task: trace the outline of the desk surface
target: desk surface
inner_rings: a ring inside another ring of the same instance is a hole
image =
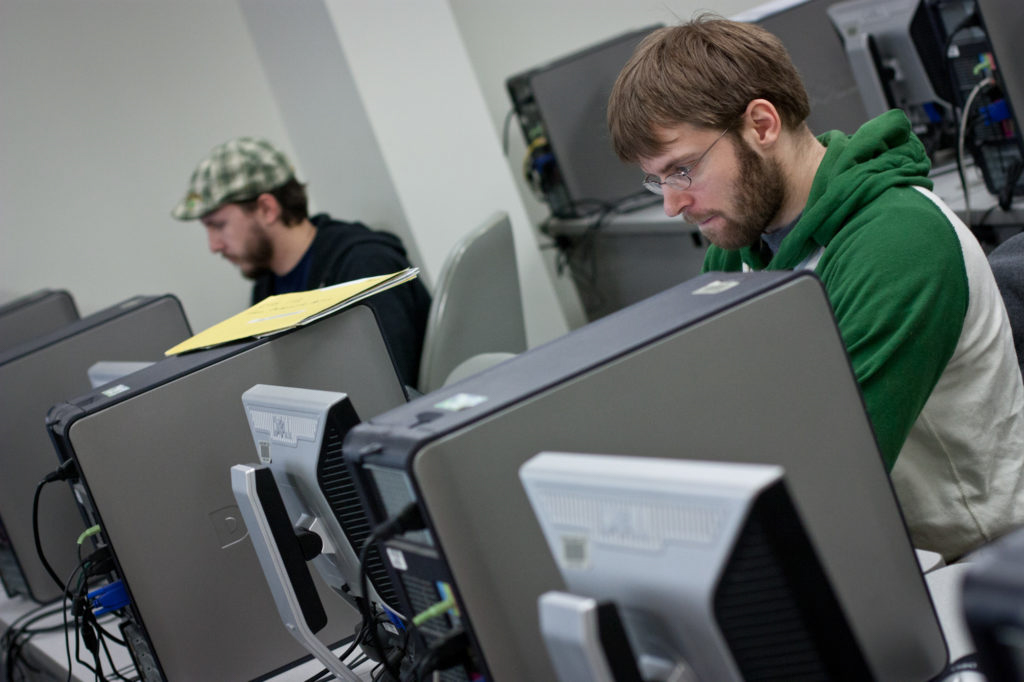
[[[38,680],[67,679],[68,664],[67,641],[64,631],[60,630],[37,634],[32,637],[23,653],[28,662],[40,670]],[[10,624],[22,616],[40,608],[38,604],[22,597],[10,598],[0,588],[0,631],[6,631]],[[267,682],[303,682],[322,670],[323,666],[315,658],[268,679]],[[135,672],[128,650],[113,643],[109,648],[114,665],[126,677],[131,678]],[[71,679],[75,682],[91,682],[96,678],[93,673],[75,659],[73,635],[71,641]],[[34,624],[34,628],[61,627],[64,621],[63,612],[59,611]],[[371,680],[370,674],[376,664],[371,661],[354,670],[362,680]],[[105,628],[116,633],[117,629],[116,621],[112,619],[106,620],[100,619]],[[116,679],[110,672],[109,662],[103,657],[104,674],[110,679]],[[55,603],[43,610],[52,611],[60,607]],[[83,658],[90,661],[92,656],[83,650]],[[0,679],[4,674],[0,670]]]
[[[955,660],[974,650],[962,613],[962,583],[967,564],[962,564],[933,568],[930,557],[923,557],[919,554],[927,585],[933,601],[939,621],[946,638],[951,660]],[[59,631],[34,635],[25,654],[31,663],[41,669],[40,679],[65,679],[67,674],[67,653],[64,633]],[[24,598],[9,598],[0,589],[0,630],[4,630],[19,617],[40,606]],[[267,682],[301,682],[310,678],[323,668],[317,660],[310,660],[272,678]],[[116,645],[110,647],[112,658],[119,671],[130,677],[133,669],[130,657],[125,649]],[[90,682],[95,679],[93,673],[74,660],[74,649],[72,649],[72,679],[76,682]],[[364,680],[369,680],[375,664],[370,662],[357,668],[355,672]],[[40,622],[38,626],[61,625],[63,621],[62,613],[57,613]],[[110,620],[108,629],[116,629],[114,622]],[[109,673],[109,668],[104,660],[105,672]]]

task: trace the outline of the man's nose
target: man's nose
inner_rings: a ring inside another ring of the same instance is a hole
[[[207,234],[208,236],[208,242],[209,250],[213,253],[219,253],[223,248],[223,244],[219,236],[212,230],[208,230]]]
[[[688,190],[681,190],[667,185],[663,185],[663,207],[665,212],[668,217],[675,217],[679,215],[693,203],[692,196]]]

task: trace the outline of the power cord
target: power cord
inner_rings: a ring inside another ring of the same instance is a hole
[[[66,587],[46,558],[41,544],[38,517],[41,492],[44,486],[55,481],[64,481],[72,479],[77,479],[78,475],[74,460],[68,459],[61,463],[58,468],[44,477],[37,485],[34,493],[32,507],[32,527],[35,546],[37,554],[45,570],[57,586],[62,590]]]
[[[73,631],[75,640],[74,659],[92,673],[97,681],[106,682],[101,657],[105,657],[111,671],[116,678],[128,681],[118,670],[109,648],[108,640],[127,647],[125,641],[114,636],[101,625],[88,592],[90,578],[107,573],[111,570],[112,558],[108,547],[101,547],[80,562],[63,586],[65,595],[62,604],[64,612],[65,649],[68,668],[68,682],[71,678],[72,657],[70,640]],[[91,655],[92,662],[83,659],[82,644]],[[68,622],[68,612],[73,616],[73,622]],[[75,590],[71,589],[72,583],[76,583]]]
[[[47,604],[32,609],[11,622],[0,638],[0,655],[3,661],[4,679],[10,682],[15,682],[15,674],[21,667],[23,673],[23,679],[32,679],[40,670],[21,657],[21,651],[33,636],[46,632],[59,631],[63,627],[59,624],[54,626],[35,628],[31,627],[41,620],[61,613],[62,605]]]
[[[442,639],[432,644],[428,649],[425,655],[418,660],[415,666],[406,673],[400,682],[420,682],[425,676],[450,667],[458,662],[464,654],[469,645],[468,637],[462,628],[455,628]]]
[[[958,170],[963,190],[967,220],[968,227],[972,227],[973,217],[971,213],[970,196],[964,171],[965,143],[968,126],[968,121],[974,101],[983,89],[993,86],[995,82],[992,77],[986,77],[973,87],[965,102],[959,125],[957,152],[957,158]]]

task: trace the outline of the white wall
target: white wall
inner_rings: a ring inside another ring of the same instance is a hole
[[[263,134],[290,151],[291,147],[236,2],[179,0],[172,3],[131,0],[4,0],[0,5],[0,223],[0,295],[4,300],[44,287],[70,289],[84,315],[138,294],[175,293],[196,330],[245,308],[250,288],[230,265],[208,253],[203,229],[197,224],[175,222],[168,214],[183,193],[195,163],[214,145],[238,134]]]
[[[208,253],[202,228],[177,222],[169,217],[197,160],[216,144],[239,134],[265,135],[293,155],[301,178],[309,181],[313,207],[397,231],[424,260],[434,263],[434,227],[416,217],[391,188],[401,152],[382,153],[376,132],[345,139],[345,130],[367,130],[368,122],[342,71],[321,70],[284,68],[280,54],[294,52],[307,65],[335,59],[346,49],[367,50],[390,30],[425,31],[440,25],[448,42],[462,38],[463,44],[445,52],[467,54],[485,103],[472,111],[470,125],[489,115],[496,141],[508,105],[502,85],[506,76],[636,26],[690,16],[696,4],[567,0],[558,3],[449,0],[447,4],[392,0],[391,25],[368,2],[371,20],[360,48],[335,27],[341,48],[309,39],[312,28],[288,23],[289,11],[323,2],[270,0],[89,0],[3,0],[0,4],[0,268],[0,302],[45,286],[69,288],[84,315],[139,293],[174,293],[180,297],[195,329],[201,329],[247,306],[249,286],[231,266]],[[314,111],[338,111],[337,123],[326,137],[296,107],[283,112],[276,99],[287,91]],[[424,171],[457,184],[467,169],[463,159],[452,165],[442,154]],[[427,68],[421,42],[403,52],[401,41],[395,41],[393,61]],[[516,178],[523,143],[513,129],[509,171]],[[419,95],[404,102],[414,119],[418,108],[445,105]],[[726,15],[754,3],[721,0],[714,9]],[[280,14],[279,43],[272,43],[273,25],[253,18],[260,14],[265,22]],[[358,19],[358,2],[346,2],[348,16]],[[462,125],[464,111],[451,111],[452,125]],[[414,134],[430,136],[431,125],[421,125]],[[446,227],[438,243],[451,239]],[[543,213],[533,205],[530,218]]]
[[[321,1],[283,2],[279,0],[245,0],[239,4],[269,86],[294,146],[296,163],[304,169],[313,210],[322,210],[344,220],[359,220],[373,227],[390,231],[402,237],[413,263],[425,265],[378,144],[326,8]],[[430,288],[437,274],[421,266],[421,275]]]
[[[533,230],[488,118],[487,110],[453,16],[445,0],[379,0],[371,4],[361,0],[328,0],[327,6],[379,145],[414,234],[419,236],[425,264],[436,271],[459,238],[500,210],[508,214],[512,225],[523,297],[527,341],[532,346],[565,333],[568,328],[533,238]]]

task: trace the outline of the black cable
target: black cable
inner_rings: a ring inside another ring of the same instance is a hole
[[[1024,162],[1019,158],[1012,161],[1004,179],[1004,186],[1000,191],[998,197],[998,206],[1005,212],[1010,210],[1018,181],[1024,171]]]
[[[433,643],[426,653],[406,674],[400,682],[420,682],[425,675],[429,675],[440,669],[446,669],[454,664],[462,654],[468,645],[468,637],[462,628],[456,627],[443,638]]]
[[[57,576],[56,572],[46,558],[41,545],[38,517],[40,495],[43,487],[48,481],[44,479],[37,484],[33,498],[32,515],[32,528],[36,551],[39,558],[43,566],[47,573],[59,588],[63,589],[64,585]]]
[[[94,624],[99,635],[100,644],[110,666],[112,672],[117,678],[126,682],[130,682],[130,680],[122,675],[118,669],[114,661],[107,642],[108,639],[121,645],[122,641],[113,637],[96,621]],[[126,646],[125,642],[122,646]]]
[[[581,285],[580,295],[585,298],[590,309],[600,309],[604,304],[604,298],[597,288],[598,276],[598,264],[596,244],[597,235],[608,222],[615,216],[648,207],[660,200],[658,196],[642,189],[611,204],[601,203],[600,209],[587,215],[592,221],[584,230],[580,236],[574,239],[567,235],[554,236],[555,246],[559,251],[555,261],[556,273],[560,276],[567,267],[574,281]],[[550,223],[543,223],[541,229],[550,237]]]
[[[372,646],[379,652],[384,669],[392,679],[396,682],[401,678],[394,669],[391,661],[379,638],[377,625],[369,595],[367,564],[370,549],[376,544],[403,532],[421,529],[425,526],[414,501],[405,507],[397,515],[377,526],[363,544],[359,555],[360,572],[359,579],[362,598],[358,600],[363,620],[367,622]]]
[[[364,621],[354,637],[352,642],[349,646],[338,658],[342,663],[354,652],[357,646],[361,644],[366,635],[367,628]],[[303,682],[319,682],[330,677],[331,673],[328,669],[325,668]],[[347,664],[349,668],[353,668],[356,664]]]
[[[14,671],[19,660],[22,649],[35,634],[51,631],[51,629],[60,629],[60,625],[49,628],[30,628],[33,624],[43,619],[60,613],[62,606],[42,605],[23,614],[10,623],[0,639],[0,644],[4,652],[4,661],[5,679],[14,680]],[[32,672],[39,671],[27,661],[23,660],[20,662]]]
[[[62,595],[63,620],[65,635],[65,649],[68,672],[67,677],[67,682],[71,682],[72,678],[72,667],[73,665],[70,642],[70,631],[68,627],[68,601],[71,597],[70,586],[76,575],[81,571],[84,577],[84,563],[81,563],[73,570],[66,583],[62,587]],[[76,629],[76,649],[77,647],[77,627]]]
[[[383,526],[378,526],[365,541],[359,556],[360,572],[360,586],[363,597],[357,600],[361,611],[364,622],[368,624],[369,639],[371,644],[379,654],[385,671],[396,682],[400,679],[391,665],[387,652],[383,647],[377,632],[377,624],[372,611],[373,607],[369,599],[368,588],[368,576],[366,566],[370,549],[374,543],[381,541],[385,533],[380,531],[385,530]]]
[[[95,617],[90,607],[86,606],[83,607],[84,611],[81,617],[82,625],[82,639],[87,650],[92,654],[93,660],[95,676],[98,682],[106,682],[106,678],[103,674],[102,669],[102,663],[100,653],[100,636],[97,634],[95,626]]]
[[[64,585],[46,558],[42,548],[39,531],[38,513],[40,496],[43,487],[50,482],[61,480],[67,480],[75,476],[74,461],[69,459],[62,462],[58,468],[44,477],[37,485],[33,496],[32,513],[32,527],[35,546],[38,556],[45,569],[59,589],[64,589]]]

